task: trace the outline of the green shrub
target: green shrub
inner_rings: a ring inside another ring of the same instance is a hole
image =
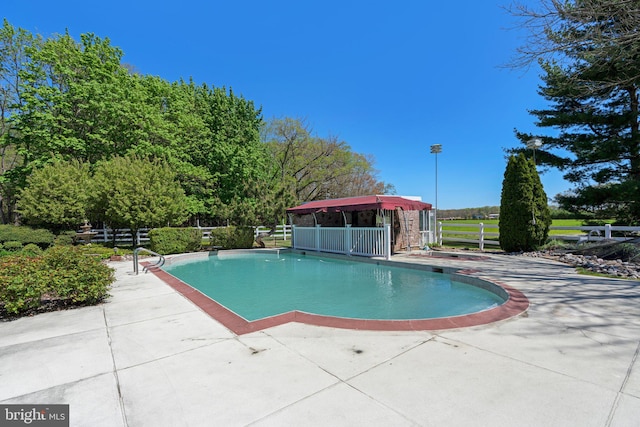
[[[568,211],[564,209],[558,208],[551,208],[550,206],[550,214],[552,219],[574,219],[577,217],[576,213]]]
[[[551,240],[550,240],[539,248],[539,249],[544,250],[561,250],[570,249],[574,248],[574,244],[563,241],[561,240],[553,239]]]
[[[199,251],[202,245],[202,231],[195,228],[177,228],[165,227],[150,230],[148,234],[150,241],[150,249],[153,251],[163,255]]]
[[[584,221],[584,226],[599,226],[601,227],[608,223],[612,223],[612,220],[604,219],[588,219]],[[623,225],[628,225],[626,224],[620,224]]]
[[[210,244],[213,246],[218,246],[227,249],[243,249],[252,248],[255,237],[253,227],[238,227],[230,226],[228,227],[212,229],[210,237]]]
[[[89,256],[103,260],[109,259],[113,255],[122,255],[126,252],[131,253],[131,251],[127,251],[116,247],[116,250],[108,245],[92,243],[90,244],[76,246],[78,251],[86,256]]]
[[[3,247],[4,245],[4,250],[12,252],[16,252],[22,250],[23,245],[21,242],[17,241],[5,241]]]
[[[21,253],[27,256],[35,256],[42,255],[43,251],[38,245],[31,243],[26,245],[22,248]]]
[[[35,244],[44,249],[50,246],[54,240],[54,235],[50,231],[43,229],[35,229],[25,226],[16,226],[4,224],[0,226],[0,242],[17,241],[24,245],[31,243]]]
[[[616,248],[615,253],[610,256],[609,259],[618,258],[624,261],[634,261],[640,257],[640,247],[637,246],[631,243],[620,243]]]
[[[113,270],[95,258],[84,255],[81,249],[76,247],[54,246],[45,252],[42,258],[46,268],[50,269],[52,274],[50,286],[50,291],[55,293],[58,297],[75,303],[92,304],[102,301],[108,294],[108,288],[114,279]]]
[[[112,270],[97,259],[83,255],[77,247],[55,246],[45,252],[40,256],[27,256],[23,254],[14,254],[0,258],[0,304],[8,313],[17,314],[40,306],[43,295],[60,299],[73,304],[93,304],[101,301],[107,296],[108,288],[114,279]]]
[[[29,257],[19,254],[15,254],[0,258],[0,303],[8,313],[16,314],[29,309],[39,307],[42,295],[45,291],[47,283],[49,283],[49,276],[50,272],[45,268],[41,257]]]
[[[76,232],[71,230],[67,230],[67,231],[60,232],[57,236],[55,236],[53,243],[55,245],[65,245],[69,246],[74,244],[77,233]]]

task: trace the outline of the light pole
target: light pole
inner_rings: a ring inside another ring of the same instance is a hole
[[[437,160],[438,154],[442,152],[442,144],[434,144],[430,146],[430,153],[435,155],[435,208],[436,206],[434,217],[434,226],[435,224],[434,236],[437,244],[438,243],[437,228],[438,228],[437,221],[438,199],[438,166]]]
[[[541,139],[537,138],[533,138],[533,139],[528,140],[526,144],[527,148],[528,148],[532,149],[533,155],[534,169],[536,168],[535,151],[536,149],[541,147],[542,143]],[[535,196],[533,196],[534,198],[532,205],[532,225],[536,225],[535,210]]]
[[[527,149],[528,148],[532,149],[533,153],[533,157],[534,165],[534,167],[536,163],[535,156],[535,150],[541,147],[542,143],[541,139],[537,138],[534,138],[526,142]]]

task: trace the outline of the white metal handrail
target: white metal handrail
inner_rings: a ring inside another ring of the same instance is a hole
[[[152,251],[143,247],[139,247],[134,250],[133,255],[134,271],[136,275],[139,273],[138,258],[138,253],[142,251],[149,253],[160,258],[158,260],[155,264],[143,267],[143,272],[148,272],[150,268],[158,268],[164,265],[165,261],[165,257],[162,255]]]

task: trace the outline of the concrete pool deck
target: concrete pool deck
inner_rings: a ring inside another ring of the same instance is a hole
[[[478,261],[398,256],[398,260],[477,270],[476,276],[499,281],[522,291],[529,298],[530,308],[520,316],[488,325],[438,331],[359,331],[291,323],[237,336],[152,274],[133,275],[131,262],[112,263],[117,278],[108,301],[98,306],[57,312],[0,323],[0,404],[70,404],[71,426],[240,426],[323,425],[338,426],[479,426],[638,426],[640,415],[640,282],[577,275],[572,267],[546,260],[492,254]]]

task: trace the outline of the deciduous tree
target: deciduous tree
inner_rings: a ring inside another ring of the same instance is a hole
[[[82,34],[78,42],[67,33],[43,39],[13,28],[6,21],[0,36],[2,89],[0,100],[2,119],[0,130],[0,203],[5,223],[14,206],[13,193],[26,186],[29,175],[56,160],[87,162],[90,169],[107,173],[99,164],[114,158],[132,155],[137,158],[161,158],[170,166],[186,195],[185,205],[192,219],[203,219],[209,223],[222,223],[229,219],[239,224],[251,221],[281,219],[285,208],[304,200],[391,191],[392,187],[377,180],[372,158],[352,152],[348,144],[333,137],[321,138],[310,135],[303,123],[287,119],[272,123],[268,140],[259,138],[263,123],[261,109],[231,90],[182,80],[171,83],[157,77],[140,75],[122,63],[123,52],[108,41],[91,33]],[[290,132],[299,131],[300,135],[289,140]]]
[[[296,203],[326,198],[344,197],[369,194],[381,194],[387,191],[394,191],[393,187],[377,179],[372,157],[354,153],[346,142],[340,141],[335,137],[323,138],[312,136],[309,126],[304,119],[285,118],[271,120],[264,129],[263,139],[267,142],[273,161],[272,178],[279,181],[282,189],[287,189],[294,197]]]
[[[140,138],[136,102],[134,79],[120,63],[122,51],[110,45],[109,39],[101,39],[91,34],[83,34],[78,44],[68,33],[44,41],[38,49],[28,49],[30,60],[21,75],[24,101],[21,110],[14,116],[13,125],[16,131],[11,140],[22,149],[29,165],[36,167],[49,161],[52,153],[66,159],[75,159],[92,163],[116,155],[123,155]]]
[[[23,164],[23,158],[20,154],[15,144],[11,142],[10,137],[12,131],[11,118],[19,112],[24,101],[22,94],[22,80],[21,75],[28,60],[26,52],[28,48],[35,48],[41,41],[39,37],[34,36],[26,30],[14,27],[5,19],[0,30],[0,223],[14,223],[17,219],[14,211],[16,194],[18,189],[14,176],[17,168]]]

